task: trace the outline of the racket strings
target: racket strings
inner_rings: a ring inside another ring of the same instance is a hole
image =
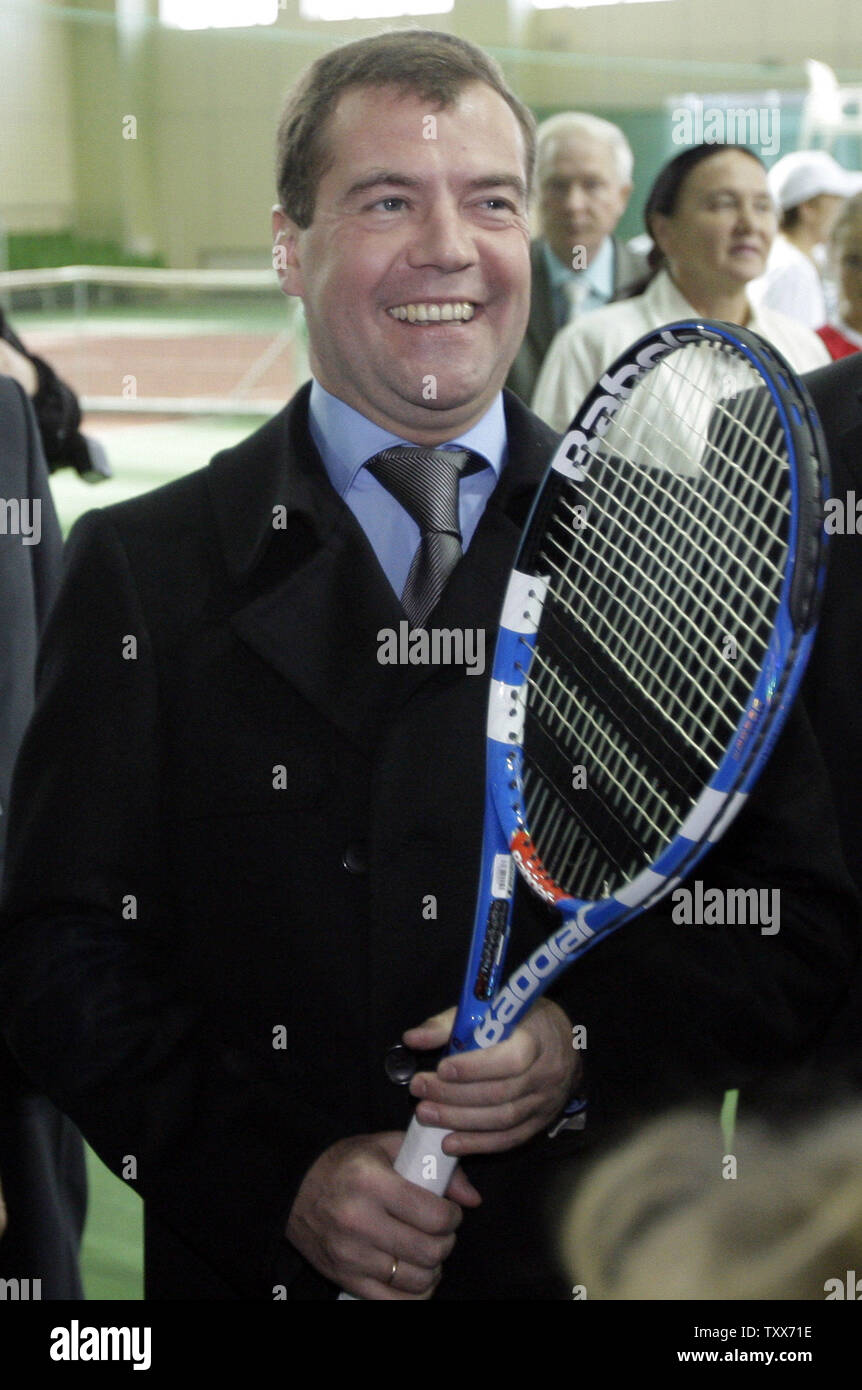
[[[533,679],[532,683],[536,696],[533,707],[541,719],[543,702],[546,709],[546,725],[557,730],[563,725],[571,731],[576,727],[589,739],[590,761],[604,777],[606,786],[610,788],[612,804],[620,805],[628,798],[640,817],[660,835],[664,829],[654,818],[653,812],[665,812],[667,817],[674,817],[676,806],[665,797],[660,786],[653,785],[651,768],[638,759],[636,747],[620,737],[607,713],[598,705],[579,696],[567,688],[556,669],[537,655],[536,663],[542,668],[544,680]]]
[[[542,862],[566,862],[570,871],[592,896],[596,897],[609,890],[611,884],[633,876],[645,863],[641,842],[595,787],[587,786],[576,799],[562,791],[564,772],[560,765],[561,751],[549,729],[535,726],[531,754],[523,775],[524,790],[537,824],[542,824]]]
[[[531,806],[531,813],[543,827],[541,857],[544,864],[562,862],[597,894],[604,892],[606,882],[629,878],[645,863],[643,843],[666,838],[672,831],[681,804],[691,804],[692,797],[681,782],[674,782],[672,798],[666,791],[661,766],[648,757],[635,738],[621,737],[619,713],[589,699],[583,690],[568,691],[555,668],[540,657],[537,673],[535,657],[530,677],[535,689],[528,767],[542,785],[540,800]],[[589,748],[589,780],[576,791],[578,767],[584,763],[584,746]],[[700,784],[694,771],[688,767],[686,779],[693,788]],[[569,738],[560,735],[563,724],[570,732]]]
[[[750,509],[743,506],[741,498],[729,491],[725,477],[706,475],[697,488],[687,479],[673,477],[664,485],[655,467],[649,475],[645,469],[640,475],[644,482],[639,486],[637,473],[626,483],[645,500],[649,497],[654,506],[663,501],[670,504],[672,517],[681,505],[689,510],[679,512],[679,516],[687,516],[688,525],[685,531],[677,530],[673,539],[689,539],[695,555],[702,553],[701,546],[704,541],[711,542],[717,559],[736,559],[742,562],[745,575],[752,579],[762,595],[773,591],[776,576],[781,573],[781,566],[768,554],[774,545],[776,528],[788,509],[773,497],[766,499],[760,516],[752,520]],[[601,453],[595,461],[611,464],[611,486],[606,493],[606,499],[613,497],[616,457]],[[728,586],[738,593],[744,592],[740,581],[732,571],[728,576]],[[597,475],[593,483],[597,492],[602,492],[602,477]],[[682,556],[684,562],[691,568],[691,561]]]
[[[530,800],[534,814],[543,827],[542,863],[558,861],[566,864],[572,881],[584,886],[584,897],[598,898],[612,891],[613,885],[632,877],[643,866],[644,858],[639,846],[627,846],[616,838],[617,826],[610,824],[603,830],[599,824],[605,810],[599,801],[590,809],[574,806],[567,812],[563,802],[554,797],[549,773],[537,759],[524,773],[525,796]],[[533,778],[539,778],[540,791],[533,796]]]
[[[715,726],[724,715],[721,706],[712,701],[712,720],[706,719],[702,701],[696,709],[685,703],[683,687],[689,668],[678,660],[673,651],[663,644],[632,609],[626,627],[608,628],[605,603],[616,600],[606,585],[602,585],[598,603],[585,593],[580,594],[577,608],[556,589],[551,590],[551,603],[586,628],[586,619],[594,619],[593,636],[615,660],[619,670],[626,670],[654,711],[667,719],[684,745],[694,754],[717,738]],[[676,667],[668,673],[668,665],[658,666],[656,648]],[[548,567],[559,576],[561,571],[548,556]]]
[[[776,576],[783,572],[783,564],[770,558],[777,528],[788,510],[775,503],[774,495],[761,488],[761,512],[756,514],[740,492],[730,491],[727,478],[717,474],[713,476],[715,494],[727,506],[729,501],[731,512],[723,511],[712,501],[707,488],[699,488],[691,500],[697,505],[691,519],[690,545],[697,548],[698,539],[709,538],[715,547],[718,541],[717,528],[723,528],[727,560],[735,559],[740,562],[739,580],[731,570],[728,575],[730,588],[752,597],[755,590],[761,590],[755,602],[773,590]],[[673,496],[674,488],[672,484],[662,491]],[[660,467],[660,460],[653,455],[654,462]],[[721,452],[716,450],[714,456],[721,459]]]
[[[670,643],[678,648],[677,622],[683,621],[689,641],[704,628],[706,619],[714,620],[715,627],[737,639],[739,661],[753,678],[761,657],[748,654],[741,640],[751,629],[768,631],[771,614],[764,614],[764,604],[772,599],[781,571],[774,565],[772,590],[753,584],[744,589],[739,582],[723,583],[729,566],[751,571],[744,557],[730,552],[709,554],[708,536],[694,523],[683,530],[671,519],[678,516],[697,522],[696,510],[691,504],[691,488],[683,501],[662,489],[671,504],[663,514],[654,510],[641,487],[636,499],[622,498],[613,515],[605,502],[609,518],[605,542],[621,566],[631,562],[632,541],[643,546],[642,585],[628,627],[638,616],[651,627],[662,615],[673,630]],[[548,539],[559,551],[558,561],[568,561],[574,550],[579,557],[582,549],[573,504],[564,502],[562,509],[572,517],[572,525],[555,528]],[[575,581],[548,550],[548,562],[578,590],[584,579],[583,565]],[[618,567],[609,571],[609,584],[618,591],[625,583]],[[632,513],[626,509],[641,501],[639,522],[626,524]],[[607,584],[593,607],[600,612],[608,597]],[[643,523],[651,508],[654,520],[650,530]],[[590,590],[586,591],[583,602],[590,603]]]
[[[720,761],[743,714],[769,644],[784,572],[789,516],[784,430],[771,397],[753,368],[699,349],[695,365],[663,372],[667,359],[638,385],[591,449],[583,484],[564,483],[530,562],[535,572],[551,577],[529,673],[523,771],[526,818],[542,863],[556,881],[581,898],[602,897],[654,860],[671,838]],[[734,391],[722,393],[716,375],[733,370]],[[587,785],[573,787],[573,771],[584,765]]]
[[[787,507],[775,497],[786,475],[787,461],[775,471],[768,488],[759,482],[757,489],[761,506],[757,514],[745,500],[746,486],[755,482],[744,467],[735,464],[726,454],[726,449],[715,448],[708,456],[709,462],[724,462],[740,476],[736,477],[708,470],[704,464],[702,473],[713,480],[715,500],[711,499],[702,475],[696,488],[688,480],[670,475],[668,483],[663,486],[659,478],[667,472],[660,458],[650,449],[646,450],[653,465],[649,489],[660,499],[665,498],[675,507],[681,500],[697,508],[691,514],[692,530],[691,539],[698,551],[705,540],[711,540],[714,546],[720,546],[723,540],[727,560],[746,554],[745,573],[750,576],[764,593],[771,592],[782,569],[780,560],[769,561],[779,521],[787,516]],[[728,576],[731,587],[741,594],[742,590],[732,573]],[[618,427],[624,438],[634,438],[623,423]],[[615,464],[617,457],[625,459],[624,455],[604,455],[605,460]],[[679,490],[688,484],[688,496],[681,499]],[[595,479],[595,489],[601,491],[601,479]],[[759,573],[765,566],[767,572],[765,580]],[[614,491],[612,486],[606,497],[607,502]],[[640,488],[640,495],[645,498],[645,490]]]
[[[526,679],[533,682],[556,715],[558,731],[567,744],[573,745],[581,730],[574,722],[563,723],[561,709],[548,698],[546,670],[553,681],[564,684],[563,673],[576,668],[583,676],[582,685],[590,691],[600,690],[607,707],[612,710],[620,726],[637,744],[642,761],[651,767],[653,775],[664,779],[677,796],[686,795],[703,781],[710,765],[708,754],[689,739],[679,736],[683,732],[666,711],[644,701],[642,688],[625,671],[608,659],[607,651],[581,623],[576,625],[556,611],[556,604],[548,607],[537,663]]]
[[[678,823],[681,809],[692,806],[695,791],[707,780],[716,766],[687,744],[688,759],[680,758],[678,742],[668,730],[649,726],[637,702],[617,685],[612,692],[606,683],[604,704],[587,698],[580,682],[576,693],[568,689],[559,669],[546,659],[547,647],[535,653],[529,676],[531,715],[530,737],[525,746],[525,790],[531,823],[542,824],[540,858],[549,872],[565,863],[569,882],[574,874],[584,896],[602,896],[615,884],[629,879],[650,860],[643,845],[668,842]],[[579,767],[588,766],[587,784],[573,791],[573,774]],[[537,802],[527,789],[537,783],[543,790]],[[559,663],[562,670],[571,670],[569,662]]]
[[[753,544],[744,545],[752,528],[735,507],[728,532],[731,543],[722,554],[716,543],[718,509],[710,502],[709,531],[697,501],[706,491],[705,487],[694,488],[689,480],[673,478],[669,486],[655,486],[653,469],[652,491],[670,505],[665,516],[645,531],[642,518],[655,510],[642,485],[635,484],[641,506],[636,512],[632,498],[617,499],[616,517],[639,517],[637,534],[631,525],[622,525],[618,544],[609,536],[609,543],[623,563],[632,552],[632,542],[642,547],[649,568],[662,570],[657,579],[646,573],[651,585],[631,616],[642,616],[650,626],[662,615],[658,604],[650,599],[665,600],[668,579],[674,579],[681,566],[687,569],[671,598],[684,596],[700,611],[693,614],[671,604],[666,619],[675,630],[682,620],[689,641],[700,631],[708,604],[715,614],[720,638],[729,638],[740,679],[752,680],[762,661],[762,643],[754,643],[754,653],[745,650],[751,633],[759,627],[764,640],[770,629],[774,599],[783,569],[769,558],[769,551],[776,551],[775,538],[786,521],[787,509],[761,486],[761,497],[773,505],[761,535],[755,535]],[[709,660],[703,671],[703,693],[709,698],[710,685],[722,686],[728,675],[714,662],[714,648],[707,653]],[[723,615],[715,610],[716,600],[722,599],[722,580],[735,568],[750,580],[746,587],[731,579]],[[580,540],[569,530],[562,541],[554,538],[564,558],[572,552],[572,540]],[[604,510],[610,515],[608,503],[619,468],[610,470],[611,489],[605,489]],[[763,429],[764,398],[767,392],[758,392],[759,427]],[[668,684],[654,680],[655,694],[666,700]],[[670,516],[687,518],[686,529],[671,526]],[[768,566],[770,587],[765,584],[758,570]],[[602,493],[602,480],[591,476],[596,491]],[[735,423],[737,418],[724,411],[725,420]],[[679,645],[677,630],[670,635],[673,643]],[[692,556],[697,557],[701,573],[697,572]],[[717,450],[718,457],[727,458],[724,450]],[[770,480],[773,489],[782,479]],[[574,503],[568,507],[574,521]],[[714,552],[706,569],[710,548]],[[559,574],[561,568],[548,558]],[[712,700],[712,715],[718,706]],[[771,600],[769,612],[763,606]],[[750,441],[753,432],[745,429]]]
[[[691,369],[692,356],[684,354],[688,365],[684,372],[672,355],[638,384],[632,398],[614,418],[609,434],[619,431],[631,446],[621,454],[634,461],[636,445],[652,463],[667,471],[675,461],[683,473],[690,475],[705,444],[711,447],[714,456],[737,473],[736,488],[744,478],[745,488],[760,495],[758,507],[748,506],[747,522],[757,525],[764,509],[774,497],[777,480],[786,476],[787,457],[775,447],[783,438],[783,430],[770,393],[765,389],[759,376],[750,367],[743,373],[738,359],[732,362],[732,378],[722,350],[712,346],[705,352],[698,348],[696,369]],[[725,383],[733,389],[736,407],[732,412],[715,388]],[[773,478],[759,477],[751,462],[757,458],[764,472],[773,465]],[[720,443],[724,426],[733,442],[733,449]],[[661,453],[653,446],[656,440],[666,447]],[[685,392],[684,410],[678,406],[681,393]]]
[[[726,425],[756,451],[764,466],[774,464],[782,476],[787,466],[787,456],[776,447],[776,442],[783,441],[784,433],[772,398],[758,374],[750,368],[742,375],[738,358],[733,363],[736,379],[731,385],[733,399],[741,401],[741,408],[731,411],[715,390],[717,374],[727,378],[727,362],[722,360],[725,349],[711,344],[706,351],[698,347],[699,371],[682,370],[673,356],[666,358],[654,372],[641,380],[636,389],[637,396],[650,402],[651,411],[642,404],[614,418],[614,425],[629,432],[657,464],[668,467],[667,460],[652,449],[651,441],[657,437],[676,451],[680,429],[693,435],[692,410],[701,421],[706,416],[711,431]],[[775,494],[749,471],[744,475],[752,489],[760,492],[764,504]],[[635,435],[628,424],[629,415],[648,423],[650,443]],[[738,471],[744,472],[742,461],[724,450],[723,460]],[[660,424],[657,412],[663,412],[677,427],[676,435]],[[685,395],[684,409],[677,407],[683,391]],[[753,510],[750,515],[756,520],[758,515]]]
[[[696,710],[685,705],[673,683],[673,675],[678,680],[685,675],[693,656],[692,647],[686,652],[684,665],[675,651],[674,627],[680,621],[689,628],[691,644],[700,639],[701,630],[691,617],[675,606],[664,613],[656,600],[666,599],[659,585],[653,582],[648,574],[642,574],[651,592],[641,593],[628,609],[626,620],[606,632],[607,639],[615,644],[618,654],[640,666],[641,686],[648,698],[658,705],[668,700],[672,706],[684,706],[679,711],[680,719],[686,714],[692,727],[687,733],[680,721],[676,726],[682,735],[691,741],[702,735],[712,736],[722,716],[721,704],[711,694],[711,685],[720,681],[712,659],[714,652],[705,653],[702,701]],[[580,616],[590,615],[600,627],[607,624],[607,606],[616,596],[611,585],[585,571],[583,580],[593,579],[592,588],[586,585],[577,593]],[[566,573],[547,550],[545,556],[549,568],[565,583],[567,591],[571,596],[571,575]],[[553,596],[572,616],[576,616],[575,605],[557,588]],[[548,539],[564,556],[568,549],[554,536]],[[665,660],[664,666],[656,663],[656,648],[660,648]],[[663,640],[662,629],[671,629],[671,642]],[[757,665],[743,653],[743,662]]]
[[[542,558],[557,578],[553,596],[572,617],[593,624],[621,664],[637,676],[645,697],[671,717],[680,736],[696,747],[703,739],[725,741],[734,721],[726,713],[725,683],[753,679],[763,653],[750,651],[752,633],[757,638],[755,623],[759,619],[762,639],[768,639],[769,629],[755,609],[747,625],[740,614],[715,602],[712,614],[701,600],[695,615],[685,609],[687,593],[676,585],[674,572],[664,564],[663,583],[643,568],[640,573],[641,589],[634,594],[631,583],[604,568],[593,573],[584,565],[574,575],[557,561],[567,558],[567,547],[553,534],[549,539],[557,554],[546,549]],[[731,650],[739,665],[726,671],[716,659],[724,650]],[[720,601],[719,574],[709,574],[713,598]],[[616,602],[626,602],[625,613],[610,620],[609,612]],[[700,676],[692,703],[693,665],[698,664]],[[703,638],[708,616],[713,618],[711,639]],[[729,637],[734,645],[727,649],[723,641]],[[611,541],[611,550],[622,555],[618,547]],[[570,530],[566,540],[575,538]]]

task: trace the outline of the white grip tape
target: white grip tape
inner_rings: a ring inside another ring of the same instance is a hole
[[[440,1196],[444,1195],[458,1160],[442,1151],[442,1142],[451,1131],[423,1125],[413,1116],[400,1151],[394,1163],[395,1171],[413,1183]]]
[[[394,1164],[395,1171],[404,1178],[440,1196],[444,1195],[458,1161],[455,1157],[445,1154],[442,1149],[442,1142],[451,1131],[421,1125],[414,1115]],[[342,1291],[339,1295],[339,1301],[360,1301]]]

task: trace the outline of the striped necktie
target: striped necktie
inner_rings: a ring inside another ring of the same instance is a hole
[[[400,599],[412,626],[420,627],[437,604],[447,580],[462,553],[459,519],[459,485],[462,474],[479,470],[484,463],[467,451],[398,446],[377,453],[366,465],[372,474],[408,512],[420,528],[421,538]]]

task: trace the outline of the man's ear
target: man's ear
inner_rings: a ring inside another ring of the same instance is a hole
[[[272,208],[273,266],[276,271],[281,289],[286,295],[302,295],[302,283],[297,251],[297,241],[301,230],[278,204]]]
[[[620,214],[620,218],[625,211],[634,186],[630,183],[619,186]]]

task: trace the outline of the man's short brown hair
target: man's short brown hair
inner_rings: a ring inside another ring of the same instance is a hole
[[[463,86],[478,81],[490,86],[509,105],[521,128],[525,149],[526,181],[529,190],[535,159],[535,121],[529,109],[509,90],[499,65],[475,45],[448,33],[412,29],[385,33],[341,46],[315,61],[302,76],[287,98],[278,129],[276,184],[281,207],[301,229],[312,223],[318,182],[328,167],[329,156],[325,138],[327,122],[344,90],[356,87],[394,87],[404,94],[414,93],[440,109],[453,106]]]

